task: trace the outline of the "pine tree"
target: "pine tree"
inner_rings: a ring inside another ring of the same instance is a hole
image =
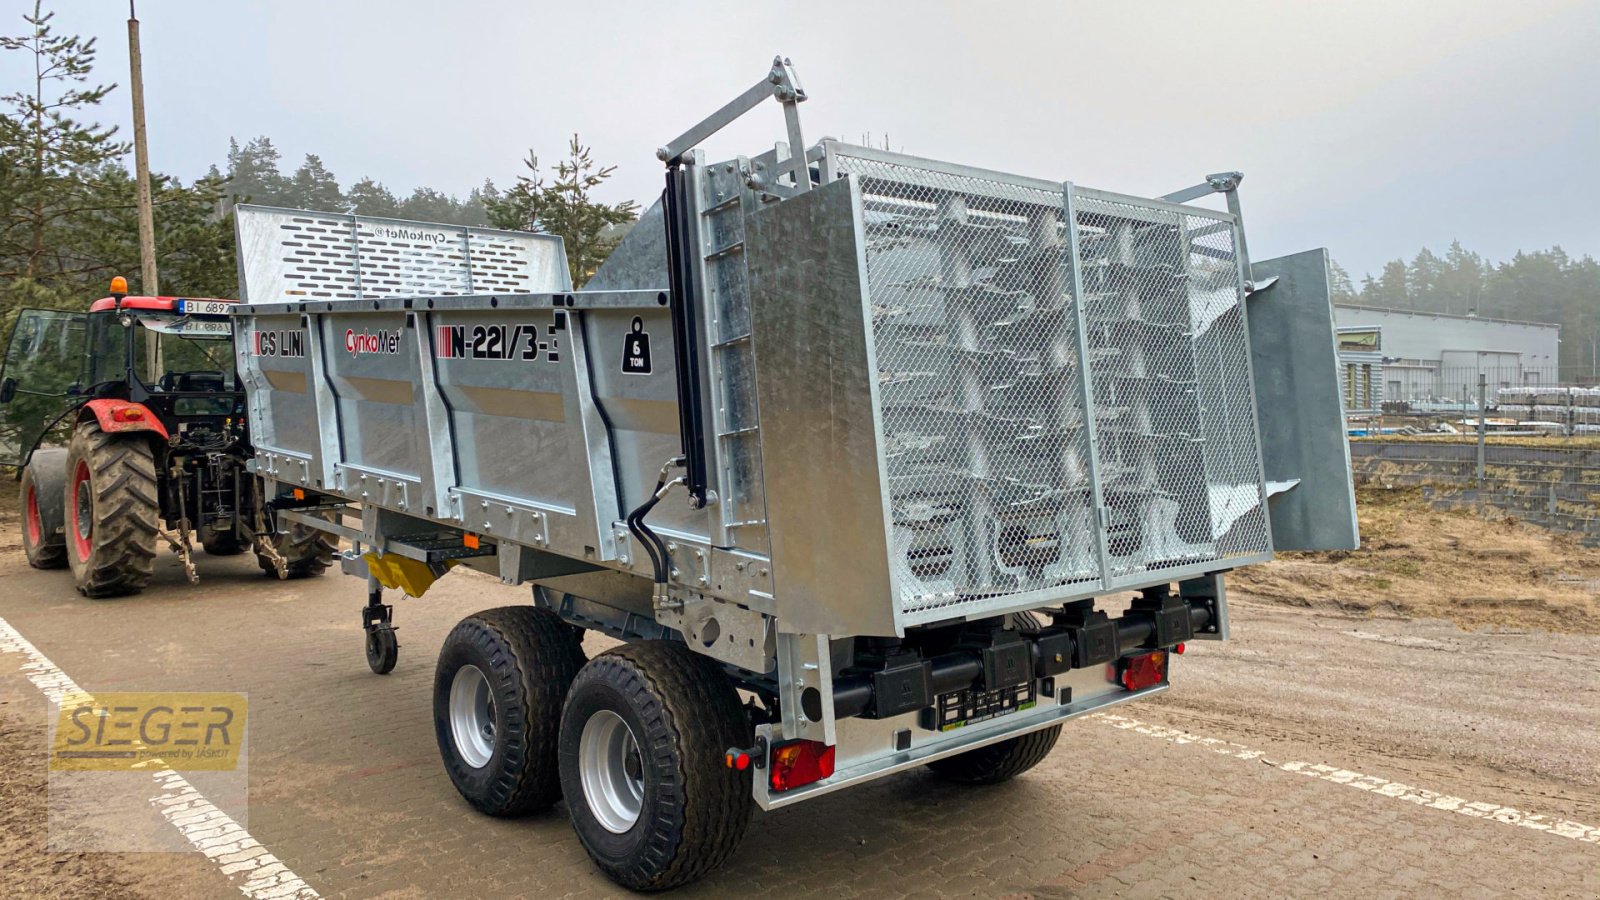
[[[236,139],[230,139],[229,145],[226,191],[231,202],[236,203],[246,202],[269,205],[287,205],[290,197],[290,185],[279,169],[281,156],[268,137],[258,136],[241,147]]]
[[[1346,269],[1336,261],[1330,259],[1329,283],[1332,300],[1335,304],[1345,305],[1356,302],[1358,297],[1350,275]]]
[[[1441,303],[1440,291],[1444,264],[1430,249],[1422,248],[1413,259],[1412,263],[1407,267],[1405,275],[1406,292],[1411,304],[1411,308],[1433,312],[1449,312],[1446,304]]]
[[[632,200],[616,204],[598,203],[590,194],[615,172],[615,166],[603,167],[594,163],[589,148],[582,145],[575,133],[568,145],[569,158],[557,164],[554,181],[547,182],[536,157],[531,152],[525,164],[530,173],[519,177],[516,184],[497,198],[486,200],[486,207],[492,224],[498,227],[559,235],[563,238],[573,285],[582,287],[621,240],[611,226],[627,225],[637,219],[637,206]]]
[[[289,180],[288,193],[288,205],[304,209],[332,212],[345,212],[348,205],[334,175],[326,169],[319,156],[308,153],[304,161]]]
[[[75,261],[58,253],[56,235],[71,218],[100,210],[100,202],[80,174],[120,159],[129,147],[115,139],[115,128],[83,123],[78,117],[109,94],[116,85],[89,85],[96,52],[95,40],[56,34],[50,24],[55,14],[42,12],[42,2],[36,1],[33,13],[22,17],[30,28],[19,36],[0,36],[0,50],[22,53],[33,76],[26,88],[0,97],[5,110],[0,115],[0,225],[0,276],[32,282],[77,272]]]
[[[352,212],[359,215],[386,217],[397,217],[399,213],[399,200],[383,185],[366,176],[354,183],[345,195]]]

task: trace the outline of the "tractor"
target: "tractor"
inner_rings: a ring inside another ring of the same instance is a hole
[[[325,532],[289,523],[280,531],[257,478],[246,469],[252,454],[246,425],[245,398],[233,361],[231,300],[129,296],[124,278],[112,279],[110,296],[94,301],[87,312],[28,308],[19,312],[0,370],[0,463],[16,465],[21,487],[23,545],[29,564],[37,568],[70,568],[78,590],[88,597],[107,597],[141,592],[152,578],[158,543],[165,542],[178,556],[190,583],[198,581],[193,555],[196,541],[211,556],[233,556],[252,549],[264,573],[283,579],[321,574],[331,562],[335,546]]]

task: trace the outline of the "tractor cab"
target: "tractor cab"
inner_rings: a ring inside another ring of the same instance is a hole
[[[110,295],[91,303],[88,313],[50,309],[24,309],[18,315],[0,372],[0,463],[22,465],[40,443],[63,442],[76,423],[92,413],[106,432],[148,431],[175,448],[223,450],[244,439],[244,398],[232,360],[232,327],[228,316],[235,300],[129,296],[123,279],[115,278]]]

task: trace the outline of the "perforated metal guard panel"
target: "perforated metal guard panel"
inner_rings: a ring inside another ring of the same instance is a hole
[[[245,205],[236,209],[243,301],[268,302],[560,291],[571,288],[559,237],[467,227]]]
[[[1088,199],[1075,202],[1084,305],[1073,299],[1074,260],[1063,192],[1026,179],[930,168],[877,155],[834,157],[835,175],[855,175],[864,197],[864,233],[892,525],[892,564],[902,612],[912,621],[1006,605],[1009,597],[1039,591],[1071,593],[1158,580],[1162,571],[1269,551],[1232,221]],[[1093,438],[1084,412],[1093,409]]]

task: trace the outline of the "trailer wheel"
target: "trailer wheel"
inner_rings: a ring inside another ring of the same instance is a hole
[[[78,425],[69,445],[64,503],[68,558],[78,590],[87,597],[105,597],[140,592],[153,575],[159,509],[156,471],[152,450],[144,436],[103,433],[93,422]]]
[[[610,879],[633,890],[663,890],[694,881],[724,863],[739,845],[751,816],[751,774],[724,767],[725,750],[751,744],[751,726],[730,680],[713,661],[676,642],[648,641],[610,650],[586,664],[573,683],[562,718],[560,741],[561,786],[576,832],[589,855]]]
[[[231,556],[241,554],[248,546],[232,529],[225,531],[219,531],[208,526],[201,526],[197,531],[197,535],[203,548],[208,555],[219,556]]]
[[[551,611],[529,606],[490,609],[460,621],[448,636],[440,652],[434,687],[434,714],[436,737],[446,770],[459,793],[476,809],[494,816],[518,815],[550,806],[561,797],[556,748],[563,706],[569,687],[585,660],[580,642],[566,624]]]
[[[395,633],[395,627],[386,623],[369,626],[366,635],[366,656],[370,669],[376,674],[388,674],[394,669],[397,663],[399,645]]]
[[[976,785],[991,785],[1006,781],[1032,768],[1045,758],[1057,742],[1062,726],[1056,725],[930,763],[927,767],[940,777],[953,782]]]
[[[36,569],[59,569],[67,566],[66,536],[64,532],[64,492],[66,476],[66,449],[53,448],[34,451],[21,476],[21,491],[23,546],[28,563]]]
[[[300,578],[321,575],[331,564],[336,548],[334,540],[327,532],[299,523],[287,523],[287,529],[271,536],[274,549],[286,562],[286,578]],[[269,577],[277,577],[277,570],[271,558],[258,553],[257,558],[260,569]]]

